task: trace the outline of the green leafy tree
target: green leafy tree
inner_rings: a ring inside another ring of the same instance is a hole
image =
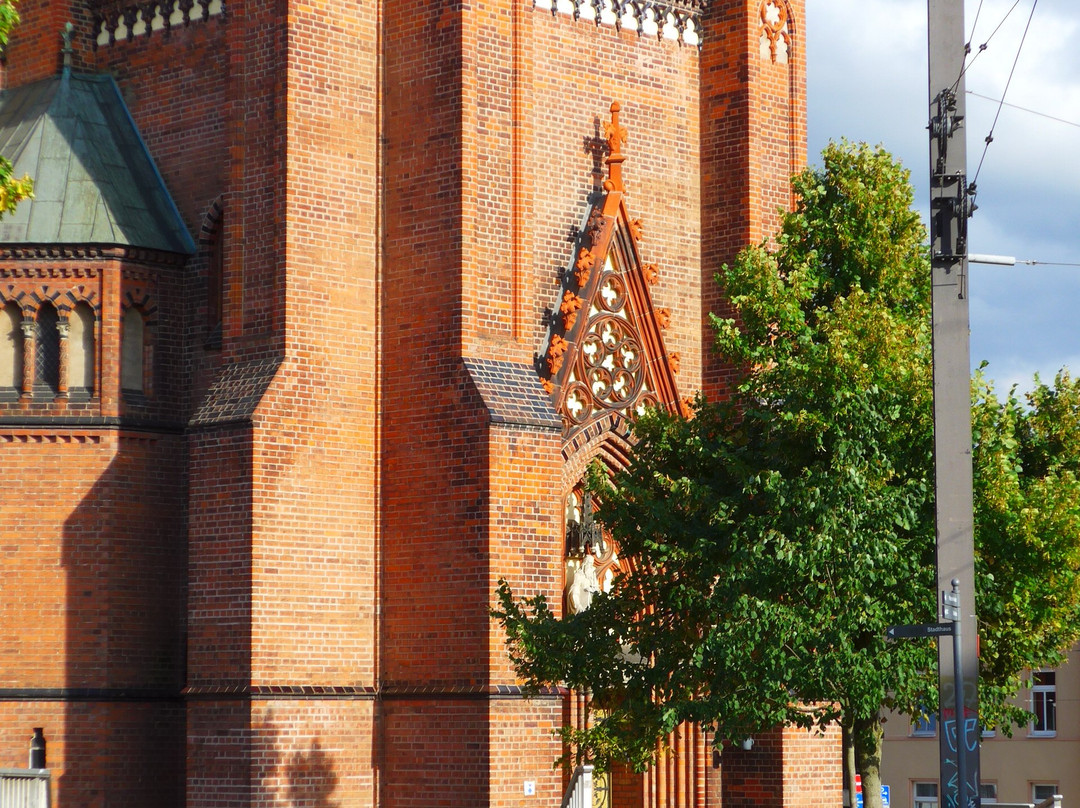
[[[6,158],[0,156],[0,218],[13,212],[21,200],[32,197],[33,183],[28,174],[20,178],[15,178],[12,163]],[[10,31],[19,21],[19,15],[12,0],[0,0],[0,49],[6,47]]]
[[[980,710],[985,724],[1002,726],[1009,733],[1012,724],[1024,724],[1030,717],[1014,700],[1025,670],[1062,665],[1068,650],[1080,637],[1080,480],[1080,383],[1063,370],[1049,386],[1037,380],[1034,389],[1021,401],[1014,390],[1001,402],[980,371],[973,384],[974,491],[976,534],[977,609],[980,635]]]
[[[716,739],[737,741],[778,724],[818,728],[837,720],[843,729],[846,772],[861,772],[868,808],[878,803],[882,710],[893,708],[914,717],[936,705],[936,654],[933,642],[886,642],[887,625],[935,621],[930,271],[907,172],[881,149],[843,143],[825,149],[822,168],[805,170],[791,181],[800,203],[784,218],[774,244],[747,248],[720,278],[739,318],[716,321],[718,351],[745,372],[729,403],[698,401],[692,420],[653,411],[637,421],[632,464],[612,480],[595,470],[588,483],[601,501],[599,516],[633,566],[582,613],[558,619],[542,597],[518,601],[503,583],[495,616],[505,624],[512,661],[523,680],[535,686],[560,682],[591,691],[600,711],[585,731],[563,730],[569,748],[598,760],[621,759],[640,769],[648,765],[658,743],[685,720],[713,729]],[[980,571],[991,584],[982,588],[984,662],[991,666],[990,715],[1016,717],[1005,705],[1022,669],[1057,659],[1075,638],[1079,498],[1062,499],[1060,483],[1076,469],[1080,431],[1056,429],[1057,422],[1075,423],[1079,397],[1075,387],[1063,376],[1055,388],[1036,391],[1030,416],[1013,398],[1000,406],[983,383],[976,417],[979,525],[996,518],[997,534],[982,529]],[[1044,593],[1046,531],[1055,532],[1053,563],[1066,563],[1051,593]],[[1031,539],[1017,550],[1012,533],[1020,520]],[[1024,577],[1009,575],[1018,554],[1031,571]]]

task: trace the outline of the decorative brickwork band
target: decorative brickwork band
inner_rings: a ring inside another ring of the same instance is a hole
[[[109,46],[117,42],[135,38],[205,20],[210,17],[223,15],[225,11],[223,0],[167,0],[161,3],[152,2],[135,5],[114,4],[112,8],[100,10],[94,19],[95,45],[99,47]]]
[[[181,696],[178,692],[163,689],[139,688],[0,688],[0,702],[10,701],[61,702],[140,702],[179,701]]]
[[[374,700],[378,694],[376,688],[361,686],[278,685],[238,686],[196,686],[185,688],[182,693],[183,697],[189,700],[229,701],[266,700]]]
[[[565,688],[548,687],[530,691],[513,685],[468,686],[422,685],[379,689],[368,686],[267,685],[249,686],[198,686],[185,688],[181,695],[188,700],[230,701],[239,700],[402,700],[418,701],[439,700],[475,700],[545,698],[552,699],[564,697],[568,692]],[[6,692],[0,690],[0,701]]]
[[[700,45],[702,32],[699,18],[708,8],[710,0],[533,0],[533,7],[574,16],[575,20],[587,20],[599,25],[612,25],[618,30],[625,28],[636,31],[640,35],[654,35],[661,40],[665,39],[685,44]]]

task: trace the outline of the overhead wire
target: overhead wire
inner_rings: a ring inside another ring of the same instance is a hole
[[[986,100],[999,103],[1004,106],[1048,119],[1060,123],[1075,127],[1080,128],[1080,122],[1072,121],[1018,105],[1005,102],[1001,99],[995,97],[982,94],[971,90],[966,90],[967,94]]]
[[[975,17],[972,26],[971,33],[968,39],[967,45],[969,46],[974,37],[975,32],[977,29],[980,16],[983,5],[983,0],[980,0],[978,7],[977,6]]]
[[[977,52],[969,59],[965,58],[965,62],[958,77],[952,89],[955,91],[964,75],[981,54],[986,50],[990,42],[999,31],[1012,13],[1019,4],[1020,0],[1016,0],[998,24],[987,38],[979,47]],[[980,4],[976,14],[976,18],[972,28],[972,33],[965,45],[966,55],[970,55],[971,47],[982,6],[982,0],[980,0]]]
[[[1038,0],[1033,0],[1031,11],[1020,42],[1004,89],[989,133],[984,142],[984,148],[977,168],[970,185],[975,186],[990,144],[993,140],[993,133],[1000,115],[1007,93],[1016,69],[1020,55],[1023,49],[1038,2]]]

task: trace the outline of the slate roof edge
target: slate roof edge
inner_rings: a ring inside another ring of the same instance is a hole
[[[492,414],[490,414],[489,423],[493,425],[513,427],[527,427],[543,429],[549,431],[556,432],[560,432],[562,428],[561,424],[552,422],[547,420],[533,419],[514,419]]]
[[[194,255],[197,251],[196,245],[170,192],[135,122],[115,80],[112,76],[106,76],[107,81],[115,94],[121,108],[142,150],[145,157],[165,196],[166,201],[180,226],[181,239],[188,255]]]
[[[460,359],[472,385],[480,397],[488,417],[488,423],[494,425],[537,428],[555,432],[562,432],[562,422],[543,389],[533,366],[525,363],[465,356]],[[495,370],[508,374],[504,381],[508,384],[512,381],[520,382],[523,386],[515,388],[513,397],[507,398],[504,394],[507,389],[506,385],[493,384],[487,376]]]

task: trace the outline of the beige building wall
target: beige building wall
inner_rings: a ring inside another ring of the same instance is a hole
[[[1056,733],[1051,737],[1032,736],[1029,727],[1016,727],[1011,739],[999,731],[992,736],[983,738],[981,749],[981,784],[996,784],[998,803],[1028,803],[1032,801],[1034,784],[1057,785],[1057,793],[1064,795],[1064,805],[1080,805],[1080,648],[1074,648],[1069,654],[1069,663],[1056,670]],[[915,736],[907,716],[891,715],[885,724],[885,737],[882,765],[882,782],[891,787],[891,808],[914,808],[914,783],[936,781],[938,776],[938,736],[927,737]],[[1031,692],[1025,689],[1020,696],[1028,702]]]

